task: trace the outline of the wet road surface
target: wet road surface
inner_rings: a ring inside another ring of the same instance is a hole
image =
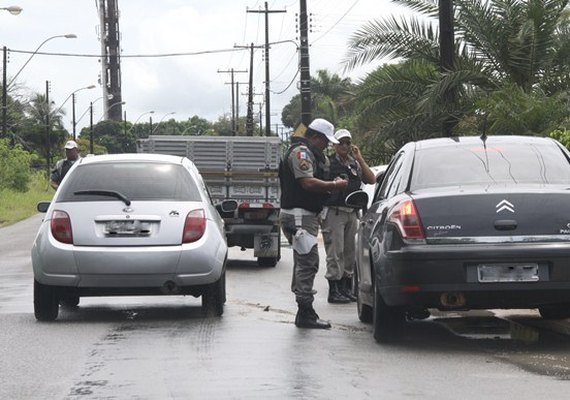
[[[372,338],[371,326],[358,321],[354,304],[334,305],[326,303],[326,283],[322,267],[316,282],[318,292],[315,307],[320,316],[331,321],[333,328],[328,331],[299,330],[294,325],[295,304],[289,289],[291,273],[291,249],[284,248],[282,261],[274,268],[259,268],[249,253],[232,247],[227,276],[228,301],[223,318],[206,318],[201,315],[200,299],[179,297],[82,298],[79,308],[62,310],[55,323],[37,323],[32,314],[32,277],[29,250],[41,217],[37,216],[0,231],[0,399],[385,399],[567,399],[570,386],[568,321],[554,323],[542,321],[535,310],[485,311],[465,313],[435,313],[429,320],[410,322],[398,343],[378,346]]]

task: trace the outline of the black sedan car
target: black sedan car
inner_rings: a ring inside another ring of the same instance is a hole
[[[458,310],[501,308],[538,308],[543,318],[570,318],[570,153],[557,141],[547,138],[512,136],[482,136],[432,139],[409,143],[402,147],[393,158],[375,191],[372,204],[363,215],[357,238],[357,267],[355,283],[358,300],[358,315],[361,321],[373,323],[374,338],[379,342],[395,338],[406,319],[429,317],[429,309]]]

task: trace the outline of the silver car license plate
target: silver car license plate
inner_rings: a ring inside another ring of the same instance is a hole
[[[106,223],[105,228],[105,235],[131,236],[148,236],[150,232],[149,224],[147,223],[135,220],[130,220],[126,221],[110,221]]]
[[[478,281],[482,283],[511,282],[534,282],[539,280],[539,268],[537,263],[527,263],[523,264],[515,263],[501,263],[499,264],[481,264],[477,266],[478,276]]]

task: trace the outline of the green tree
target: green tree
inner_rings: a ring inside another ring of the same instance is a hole
[[[69,137],[69,133],[63,128],[62,123],[63,110],[54,108],[52,103],[48,104],[44,95],[40,94],[35,94],[26,105],[24,110],[26,118],[21,121],[18,136],[19,140],[26,148],[34,151],[43,159],[47,158],[49,140],[49,150],[51,155],[58,154],[63,144]],[[47,116],[49,115],[49,128],[46,129]]]
[[[349,69],[377,60],[397,60],[402,62],[399,73],[406,72],[407,79],[398,80],[393,70],[386,66],[380,67],[383,79],[366,79],[361,90],[369,93],[376,92],[377,99],[368,96],[359,104],[360,116],[369,124],[374,122],[378,138],[391,138],[396,141],[403,134],[402,123],[406,120],[412,131],[426,137],[441,134],[438,130],[439,121],[451,119],[461,126],[463,120],[480,120],[476,125],[484,125],[480,121],[499,127],[505,123],[494,120],[506,115],[497,111],[495,102],[481,100],[493,98],[493,92],[508,91],[514,86],[534,100],[541,96],[551,96],[569,90],[570,32],[568,25],[567,0],[454,0],[455,50],[453,70],[441,71],[439,65],[438,2],[433,0],[395,0],[416,14],[408,17],[391,17],[367,23],[351,37],[344,65]],[[415,74],[418,78],[416,84],[423,85],[423,90],[413,92],[418,101],[410,101],[409,86],[418,87],[409,79]],[[513,109],[520,104],[521,97],[503,97],[505,107]],[[393,112],[399,103],[407,105],[404,112]],[[371,121],[368,115],[373,112],[380,116],[377,121]],[[392,85],[386,99],[384,89],[388,84]],[[430,68],[433,72],[427,77],[425,71]],[[447,101],[451,92],[454,101]]]
[[[353,92],[354,86],[349,78],[342,78],[336,74],[331,74],[326,70],[318,70],[315,76],[311,77],[312,109],[313,118],[324,118],[330,121],[336,126],[340,121],[351,113],[352,107],[351,102],[353,98]],[[294,128],[300,123],[301,109],[301,96],[296,94],[282,110],[282,121],[285,126],[289,128]]]

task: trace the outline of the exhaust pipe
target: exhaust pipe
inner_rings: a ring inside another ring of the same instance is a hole
[[[442,293],[440,297],[440,301],[443,307],[450,308],[461,308],[465,306],[466,300],[464,294],[460,292],[445,292],[447,293]]]
[[[161,288],[161,292],[166,295],[177,294],[181,291],[175,282],[171,280],[169,280],[165,282]]]

